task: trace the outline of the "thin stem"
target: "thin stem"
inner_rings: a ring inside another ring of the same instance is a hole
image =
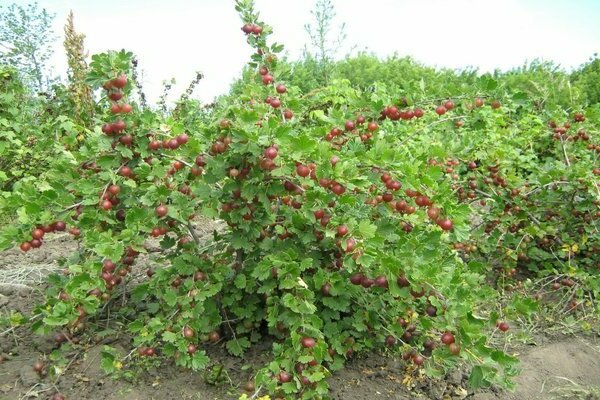
[[[418,105],[436,103],[443,101],[450,100],[468,99],[472,99],[472,96],[466,95],[462,95],[464,96],[450,96],[441,98],[424,100],[419,102],[415,102],[414,105]],[[487,95],[480,95],[476,97],[478,97],[483,99],[491,96]]]
[[[526,236],[528,236],[527,232],[526,234],[523,235],[515,249],[515,252],[517,252],[519,248]]]
[[[256,399],[259,396],[260,392],[261,391],[263,386],[262,385],[258,387],[249,399],[250,400]]]

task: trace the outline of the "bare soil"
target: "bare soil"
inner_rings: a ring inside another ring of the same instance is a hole
[[[47,364],[51,363],[48,358],[55,347],[53,339],[32,334],[26,325],[13,330],[0,326],[0,371],[0,399],[12,400],[33,398],[48,399],[58,390],[69,400],[101,399],[114,400],[188,399],[192,400],[237,399],[242,392],[241,387],[270,356],[270,342],[255,346],[242,359],[229,356],[219,344],[207,348],[216,370],[223,366],[222,382],[216,385],[208,383],[207,374],[181,369],[171,364],[139,374],[135,381],[117,380],[105,375],[100,367],[100,353],[103,345],[92,338],[83,341],[64,356],[67,362],[60,377],[40,376],[31,369],[34,361],[43,360]],[[517,388],[515,392],[492,390],[473,392],[466,384],[467,375],[460,371],[454,371],[441,381],[432,381],[422,377],[416,372],[407,380],[407,371],[402,361],[379,354],[374,354],[350,361],[344,370],[336,373],[330,378],[331,398],[337,400],[390,399],[413,399],[532,400],[562,398],[595,399],[588,390],[582,390],[580,395],[574,390],[565,395],[565,389],[577,389],[600,388],[600,338],[593,336],[547,337],[536,338],[537,346],[521,346],[510,350],[520,355],[522,372],[517,379]],[[77,249],[77,244],[66,235],[55,235],[40,248],[25,254],[16,249],[0,253],[0,318],[9,315],[11,311],[27,314],[42,298],[44,275],[60,269],[56,261]],[[128,337],[121,337],[110,344],[126,353],[130,350]]]

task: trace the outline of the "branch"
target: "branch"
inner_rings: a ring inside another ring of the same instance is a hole
[[[76,203],[70,206],[69,206],[60,212],[62,212],[63,213],[79,206],[82,205],[83,201]]]
[[[542,225],[540,221],[538,221],[536,217],[532,216],[534,215],[528,211],[526,211],[526,212],[529,217],[533,222],[535,224],[538,226],[540,226]]]
[[[468,95],[464,95],[460,96],[451,96],[440,98],[431,99],[427,99],[422,101],[416,102],[412,105],[418,105],[436,103],[443,101],[450,100],[468,99],[472,99],[472,96]],[[491,96],[487,95],[480,95],[476,97],[478,97],[484,99],[484,98],[488,98]]]
[[[200,245],[200,241],[192,225],[191,220],[190,222],[188,219],[187,224],[188,229],[196,244],[198,246]]]
[[[493,196],[489,194],[478,189],[474,189],[475,192],[478,193],[483,196],[487,198],[493,198]]]
[[[570,167],[571,165],[569,158],[567,154],[564,140],[561,137],[561,144],[563,152],[565,159],[566,164]]]
[[[545,184],[528,192],[523,194],[524,197],[526,197],[549,186],[565,184],[569,184],[571,182],[565,181],[554,181],[556,182],[551,182],[547,184]]]
[[[433,122],[421,128],[416,130],[404,139],[401,143],[401,145],[403,145],[418,133],[419,133],[435,125],[450,121],[460,119],[462,119],[466,116],[463,115],[441,119]]]
[[[180,158],[166,154],[162,153],[164,154],[160,154],[159,157],[163,157],[179,161],[188,167],[193,167],[194,165]]]
[[[285,181],[289,181],[290,180],[286,177],[280,176],[270,176],[265,180],[274,179]],[[295,185],[295,187],[301,191],[301,192],[305,192],[305,190],[302,186],[290,181],[291,183]]]

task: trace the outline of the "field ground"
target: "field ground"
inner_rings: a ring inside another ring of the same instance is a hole
[[[253,368],[259,366],[270,356],[270,343],[256,346],[242,359],[229,356],[217,345],[208,349],[217,369],[224,366],[221,376],[223,382],[217,385],[208,384],[206,374],[183,370],[171,364],[141,374],[136,381],[115,380],[104,375],[100,366],[101,343],[90,340],[75,347],[65,356],[66,362],[61,377],[40,379],[31,367],[36,360],[47,358],[54,347],[53,338],[33,335],[25,324],[15,329],[7,329],[4,325],[0,330],[0,353],[6,360],[0,364],[0,399],[12,400],[32,398],[47,399],[58,389],[70,400],[101,399],[149,400],[170,398],[195,400],[224,399],[237,399],[241,391],[240,387],[252,376]],[[465,374],[457,370],[440,383],[414,377],[405,381],[406,373],[402,363],[392,358],[375,354],[349,362],[345,369],[335,374],[330,380],[333,400],[383,399],[465,399],[482,400],[505,399],[531,400],[560,398],[565,399],[600,399],[600,338],[587,335],[546,335],[536,332],[533,336],[530,344],[511,344],[509,351],[520,355],[522,372],[517,379],[517,390],[511,393],[491,390],[474,393],[467,388]],[[42,248],[24,254],[16,249],[0,253],[0,317],[6,317],[13,311],[27,313],[41,298],[44,275],[59,268],[56,261],[76,248],[76,243],[66,235],[52,237]],[[124,352],[130,345],[125,336],[110,344]],[[137,263],[147,265],[148,260],[141,258]]]

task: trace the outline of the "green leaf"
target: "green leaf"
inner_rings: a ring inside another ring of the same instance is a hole
[[[325,374],[324,373],[320,371],[315,371],[317,372],[312,373],[307,376],[310,382],[317,382],[322,380],[325,378]]]
[[[482,368],[479,366],[474,366],[472,370],[468,381],[471,388],[478,388],[482,387],[484,376]]]
[[[3,227],[0,231],[0,250],[5,250],[9,248],[13,245],[15,238],[19,237],[18,232],[18,228],[13,225]]]
[[[377,226],[371,223],[367,220],[363,220],[359,223],[358,228],[358,230],[361,235],[364,239],[370,239],[374,237],[377,230]]]
[[[486,91],[490,91],[495,89],[498,87],[498,83],[499,82],[494,79],[488,74],[481,76],[480,80],[482,88]]]
[[[226,345],[227,350],[233,355],[239,357],[243,355],[244,351],[250,347],[250,341],[245,337],[240,337],[242,338],[233,339],[227,342]]]
[[[110,374],[116,371],[115,365],[115,361],[114,357],[110,354],[106,353],[102,353],[102,357],[100,362],[102,370],[107,374]]]
[[[192,186],[192,191],[196,197],[197,196],[200,200],[207,200],[211,197],[212,191],[211,187],[207,184],[203,183],[199,183]]]
[[[246,249],[250,250],[251,246],[244,234],[238,231],[234,233],[231,237],[231,245],[236,249]]]
[[[197,351],[194,355],[191,361],[191,368],[194,370],[200,370],[205,369],[208,365],[210,361],[209,357],[206,355],[205,351]]]
[[[178,337],[174,332],[166,331],[162,333],[162,338],[165,342],[174,343],[175,343]]]
[[[46,325],[53,326],[63,326],[69,323],[70,319],[66,317],[54,316],[48,316],[43,319],[43,320]]]
[[[243,274],[241,273],[237,275],[236,276],[234,280],[234,285],[239,289],[244,289],[246,286],[246,276]]]
[[[322,301],[324,305],[334,310],[343,312],[344,311],[348,310],[350,303],[348,299],[347,298],[339,297],[333,296],[335,297],[323,297]]]
[[[119,260],[124,252],[124,247],[122,243],[113,241],[105,241],[107,242],[98,243],[94,248],[95,253],[100,256],[106,258],[110,260]]]
[[[176,293],[172,290],[166,290],[163,295],[163,299],[168,306],[172,307],[176,305],[177,303],[177,297]]]
[[[525,316],[530,316],[538,310],[538,303],[534,299],[525,297],[518,297],[514,299],[513,304],[514,308],[521,314]]]

